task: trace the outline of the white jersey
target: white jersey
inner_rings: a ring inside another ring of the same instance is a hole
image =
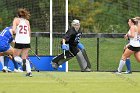
[[[16,43],[25,44],[29,44],[30,42],[30,35],[28,27],[29,29],[29,27],[27,23],[26,24],[26,19],[20,18],[20,20],[19,24],[16,28],[16,32],[15,41]]]
[[[130,45],[134,47],[140,47],[140,36],[136,30],[134,37],[132,38],[130,38]],[[129,29],[128,34],[130,34],[130,30]]]

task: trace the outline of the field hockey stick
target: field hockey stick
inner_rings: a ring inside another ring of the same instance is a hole
[[[64,59],[66,59],[66,50],[63,50],[64,55]]]
[[[35,71],[39,72],[39,70],[37,70],[37,69],[30,59],[31,58],[27,57],[28,60],[33,67]]]
[[[30,50],[40,61],[40,57],[33,51],[32,50],[31,48]]]

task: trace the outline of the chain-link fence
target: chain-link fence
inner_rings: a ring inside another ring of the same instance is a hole
[[[113,71],[117,69],[118,65],[122,55],[124,46],[127,44],[127,40],[126,42],[123,38],[124,34],[97,34],[92,33],[88,34],[83,34],[83,35],[81,39],[81,43],[83,43],[87,52],[87,54],[91,63],[92,69],[95,71]],[[33,36],[32,40],[37,43],[32,43],[33,50],[36,51],[37,54],[42,55],[49,55],[49,50],[47,46],[48,43],[49,45],[49,33],[33,33]],[[62,53],[61,47],[59,42],[64,34],[65,33],[54,33],[53,36],[54,36],[56,40],[54,40],[53,45],[55,48],[53,49],[53,53],[54,55],[58,55],[58,54]],[[69,60],[69,70],[73,71],[80,70],[78,63],[75,57],[73,59]],[[140,67],[139,69],[140,64],[138,63],[137,62],[133,56],[133,54],[131,58],[132,70],[135,71],[140,71]]]

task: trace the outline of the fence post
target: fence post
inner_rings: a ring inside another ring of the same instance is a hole
[[[35,48],[35,52],[38,56],[38,39],[36,35],[36,43]]]
[[[97,71],[99,71],[99,38],[97,38]]]

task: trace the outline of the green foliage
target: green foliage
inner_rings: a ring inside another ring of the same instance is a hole
[[[100,33],[98,32],[107,33],[122,33],[127,32],[128,27],[127,25],[127,21],[128,19],[133,17],[138,16],[140,15],[139,10],[140,10],[139,5],[140,5],[140,1],[138,0],[130,1],[132,0],[80,0],[77,2],[73,1],[75,0],[70,0],[69,7],[69,15],[70,15],[74,18],[79,18],[81,21],[82,28],[84,32],[91,32]]]
[[[127,21],[130,18],[140,15],[140,10],[139,5],[140,7],[140,1],[138,0],[90,0],[69,0],[69,7],[68,5],[69,13],[69,22],[70,22],[74,19],[80,19],[81,23],[81,27],[83,31],[87,33],[91,32],[100,33],[122,33],[127,32],[128,28]],[[16,16],[16,12],[17,8],[22,8],[20,7],[27,8],[31,13],[31,19],[30,19],[32,31],[37,32],[41,31],[45,31],[49,32],[50,24],[49,25],[50,19],[50,0],[0,0],[0,9],[1,13],[0,18],[0,29],[2,29],[7,26],[9,26],[12,22],[13,18]],[[64,32],[65,30],[65,0],[52,0],[53,2],[53,31],[56,32]]]

